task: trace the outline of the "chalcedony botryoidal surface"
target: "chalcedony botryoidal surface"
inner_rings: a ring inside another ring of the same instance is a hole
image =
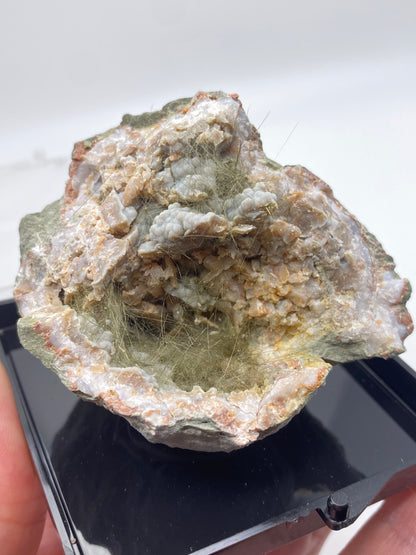
[[[64,197],[39,213],[26,216],[21,225],[21,265],[14,292],[22,318],[17,323],[22,344],[56,372],[70,390],[123,416],[151,442],[204,451],[228,451],[245,446],[277,430],[302,408],[311,394],[324,383],[332,364],[366,357],[395,355],[403,350],[403,341],[413,328],[405,306],[410,286],[394,272],[394,264],[378,242],[334,197],[330,188],[302,166],[282,167],[265,157],[257,130],[249,122],[237,95],[198,93],[194,98],[175,101],[156,112],[124,117],[120,126],[75,145]]]

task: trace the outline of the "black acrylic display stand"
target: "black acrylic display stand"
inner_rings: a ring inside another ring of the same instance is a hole
[[[103,552],[100,545],[113,555],[130,554],[174,555],[222,553],[244,555],[266,553],[325,524],[334,529],[342,528],[354,521],[367,505],[416,484],[416,379],[414,373],[398,358],[391,360],[374,359],[336,366],[329,375],[326,386],[320,389],[303,411],[278,433],[242,450],[231,453],[199,453],[150,444],[122,419],[99,407],[79,400],[62,385],[54,374],[20,346],[16,331],[17,312],[13,301],[0,302],[0,355],[12,381],[24,430],[66,553],[92,555]]]

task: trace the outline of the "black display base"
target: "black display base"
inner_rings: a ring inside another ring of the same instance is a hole
[[[231,453],[200,453],[151,444],[122,419],[95,405],[81,401],[61,384],[55,375],[20,346],[16,331],[17,312],[13,300],[0,303],[0,355],[12,381],[24,430],[66,553],[87,555],[96,553],[127,554],[182,555],[187,554],[234,553],[240,555],[266,553],[325,524],[336,530],[352,523],[367,505],[416,484],[416,379],[414,373],[398,358],[389,360],[375,359],[335,366],[329,375],[326,386],[320,389],[303,411],[278,433],[244,449]]]

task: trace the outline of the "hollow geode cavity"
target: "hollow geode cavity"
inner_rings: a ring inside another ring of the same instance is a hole
[[[323,384],[332,364],[359,358],[395,355],[403,350],[403,341],[413,328],[405,306],[410,284],[395,274],[393,262],[373,236],[341,206],[325,183],[301,166],[282,167],[265,157],[257,130],[249,123],[237,95],[198,93],[194,98],[175,101],[156,112],[124,117],[119,127],[75,145],[64,197],[37,214],[27,215],[21,223],[21,266],[14,292],[22,317],[17,324],[22,344],[55,371],[70,390],[123,416],[151,442],[204,451],[231,451],[276,431],[303,407],[310,395]]]

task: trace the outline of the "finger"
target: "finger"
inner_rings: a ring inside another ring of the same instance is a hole
[[[38,550],[37,555],[64,555],[64,552],[60,538],[50,515],[48,511],[46,518],[45,525],[43,533],[41,542]]]
[[[266,555],[318,555],[330,531],[326,526],[311,533],[275,550]]]
[[[44,526],[46,511],[46,503],[43,491],[28,448],[18,415],[11,386],[4,368],[0,362],[0,540],[1,552],[8,555],[29,555],[36,554]]]
[[[416,552],[416,522],[414,516],[416,513],[416,488],[412,488],[396,495],[386,501],[383,505],[353,539],[342,552],[342,555],[354,555],[358,553],[363,554],[391,555],[393,553],[400,553],[400,555],[414,555]]]

